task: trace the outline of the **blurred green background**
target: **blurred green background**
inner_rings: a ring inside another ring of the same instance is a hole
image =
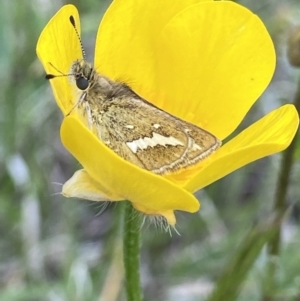
[[[120,206],[111,205],[102,212],[100,204],[74,199],[66,199],[59,194],[61,186],[80,166],[63,147],[60,141],[59,130],[62,116],[55,103],[49,83],[45,79],[43,69],[36,56],[35,49],[38,37],[47,22],[61,6],[69,2],[54,0],[0,0],[0,235],[0,301],[32,301],[95,300],[102,301],[125,300],[122,278],[122,265],[120,259],[120,227],[118,221]],[[286,201],[287,211],[282,225],[281,256],[269,257],[266,245],[268,239],[278,176],[282,154],[266,158],[246,166],[198,193],[203,208],[196,214],[177,213],[177,228],[181,235],[170,235],[146,223],[142,230],[141,276],[146,300],[166,301],[223,300],[257,301],[300,300],[300,188],[299,147],[298,145],[291,173]],[[299,71],[289,65],[286,55],[286,43],[289,32],[300,20],[300,1],[243,0],[239,2],[260,16],[265,23],[274,41],[278,56],[276,73],[270,86],[249,113],[239,130],[245,127],[280,105],[293,102],[296,93]],[[70,1],[77,6],[81,15],[83,43],[88,57],[92,59],[96,32],[103,13],[109,4],[109,0]],[[267,293],[270,276],[276,284]],[[208,297],[215,287],[214,294]]]

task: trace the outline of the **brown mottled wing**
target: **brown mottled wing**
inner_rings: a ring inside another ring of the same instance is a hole
[[[100,139],[109,147],[125,159],[141,167],[153,172],[160,174],[164,174],[170,172],[192,165],[205,158],[220,146],[220,141],[214,136],[208,132],[194,125],[179,119],[169,114],[138,98],[130,97],[121,97],[105,102],[97,124],[97,133]]]

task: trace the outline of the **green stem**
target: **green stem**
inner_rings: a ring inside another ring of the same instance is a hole
[[[251,230],[245,237],[232,258],[221,272],[218,280],[213,291],[207,300],[210,301],[219,301],[228,300],[233,301],[237,299],[244,281],[265,244],[273,237],[276,230],[277,224],[271,218],[270,220],[254,227]]]
[[[124,238],[123,245],[124,259],[125,277],[125,281],[127,296],[128,301],[142,301],[142,293],[141,288],[139,268],[140,260],[140,220],[139,216],[129,201],[127,201],[125,206],[124,223]]]
[[[279,217],[280,222],[282,222],[282,217],[287,208],[285,201],[287,193],[289,181],[289,177],[293,164],[294,154],[296,150],[298,135],[296,134],[291,144],[283,154],[278,181],[274,203],[273,210],[275,214]],[[265,301],[273,300],[272,295],[273,290],[276,286],[276,281],[275,277],[277,264],[276,261],[272,260],[273,258],[277,258],[280,252],[281,234],[281,227],[279,227],[275,235],[268,245],[270,260],[268,267],[267,283],[266,288],[266,294],[263,299]],[[299,114],[300,111],[300,82],[299,80],[297,90],[294,101],[295,106]]]

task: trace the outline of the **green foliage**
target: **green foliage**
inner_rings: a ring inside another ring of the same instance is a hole
[[[125,300],[123,284],[115,275],[122,275],[122,266],[113,264],[120,233],[118,226],[118,205],[111,205],[100,215],[101,205],[91,202],[64,198],[59,193],[61,186],[78,167],[78,163],[64,150],[59,137],[59,128],[62,116],[55,104],[49,84],[44,78],[44,72],[35,54],[35,46],[41,31],[50,18],[63,3],[59,1],[14,1],[0,0],[0,202],[0,301],[104,300]],[[172,231],[172,236],[157,229],[146,220],[142,230],[141,276],[144,287],[145,300],[167,301],[222,300],[254,301],[262,300],[266,290],[269,260],[275,261],[276,267],[274,276],[277,285],[270,300],[299,300],[300,293],[299,251],[300,247],[299,212],[300,205],[299,176],[299,153],[295,158],[286,200],[289,208],[284,217],[280,255],[270,259],[267,255],[266,244],[278,225],[273,223],[272,211],[281,156],[273,156],[252,164],[213,184],[198,195],[202,203],[202,210],[197,214],[177,213],[179,235]],[[296,89],[298,72],[287,65],[284,53],[286,34],[297,15],[299,3],[295,1],[286,1],[284,7],[281,1],[243,1],[244,5],[250,8],[263,18],[274,39],[278,55],[278,69],[271,85],[249,114],[241,129],[282,103],[281,99],[292,103]],[[89,0],[85,1],[71,1],[79,8],[83,25],[83,41],[88,57],[93,57],[94,38],[101,16],[110,1]],[[111,292],[119,290],[121,294],[114,299]]]

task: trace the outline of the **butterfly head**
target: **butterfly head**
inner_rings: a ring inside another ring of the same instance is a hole
[[[93,69],[92,65],[84,60],[77,60],[72,64],[70,73],[69,73],[71,81],[75,81],[76,85],[79,90],[86,91],[90,86],[93,80],[94,76],[94,69]]]

